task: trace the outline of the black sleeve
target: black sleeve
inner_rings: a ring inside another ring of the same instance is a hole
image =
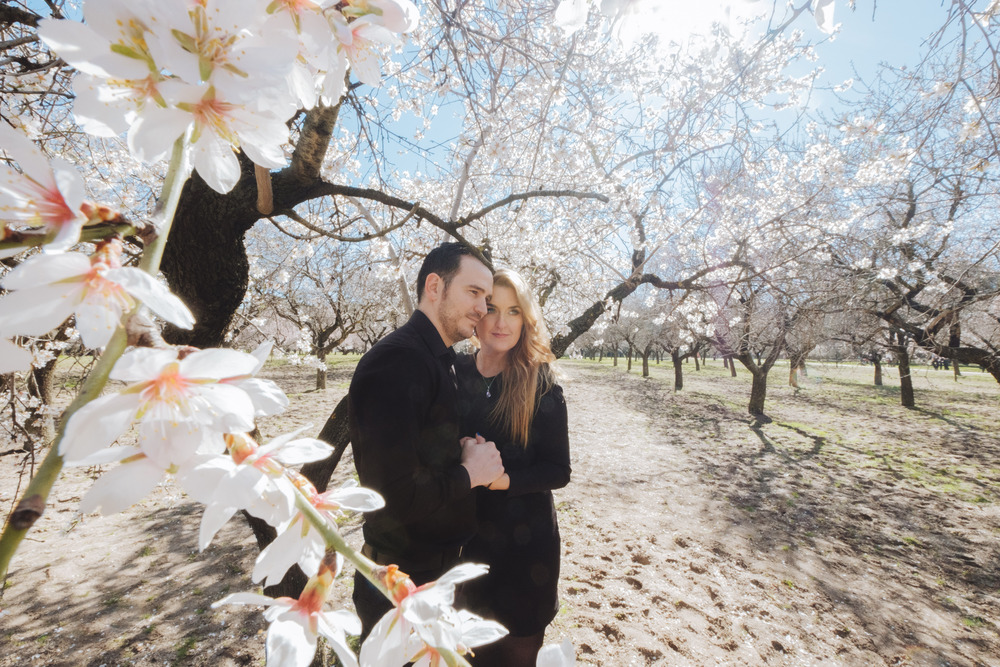
[[[534,416],[529,447],[535,448],[534,463],[529,467],[508,473],[510,480],[508,494],[515,495],[557,489],[565,486],[569,483],[571,472],[569,448],[567,408],[561,387],[554,384],[539,402],[539,406]]]
[[[381,494],[387,504],[383,511],[404,524],[425,519],[445,503],[469,495],[471,488],[468,472],[460,463],[443,469],[429,468],[421,462],[417,450],[421,425],[430,407],[436,374],[426,361],[404,348],[384,350],[355,374],[350,387],[354,456],[360,484]]]

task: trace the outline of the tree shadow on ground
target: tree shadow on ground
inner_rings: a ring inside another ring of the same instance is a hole
[[[616,390],[628,394],[627,403],[658,424],[666,441],[676,440],[678,432],[711,426],[713,436],[686,450],[704,479],[729,502],[728,522],[735,532],[744,533],[764,558],[801,572],[801,578],[853,627],[843,637],[892,661],[930,644],[930,652],[954,664],[983,664],[982,656],[1000,654],[995,612],[1000,604],[1000,519],[995,509],[1000,498],[1000,438],[978,415],[989,413],[990,405],[977,405],[969,419],[944,413],[955,397],[924,391],[922,398],[929,407],[912,413],[883,400],[899,388],[878,388],[873,401],[871,388],[845,383],[825,383],[821,390],[787,391],[769,399],[770,424],[749,419],[734,399],[715,390],[673,393],[666,379],[658,384],[607,373]],[[995,404],[995,398],[966,396],[962,400]],[[587,381],[602,381],[595,371]]]

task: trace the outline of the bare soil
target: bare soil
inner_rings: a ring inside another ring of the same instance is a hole
[[[699,371],[687,364],[684,391],[674,393],[672,370],[654,365],[649,380],[606,362],[563,361],[561,370],[570,412],[573,482],[556,493],[563,544],[562,609],[546,635],[549,642],[571,638],[582,665],[847,665],[982,666],[1000,665],[1000,390],[990,377],[966,370],[956,383],[946,371],[916,370],[917,409],[901,409],[891,369],[884,387],[871,386],[871,368],[812,364],[798,391],[786,386],[787,368],[772,371],[767,407],[770,423],[757,423],[745,414],[750,378],[743,371],[734,379],[716,361]],[[248,577],[257,551],[251,532],[237,517],[203,554],[195,546],[201,510],[168,482],[130,511],[112,517],[80,516],[75,507],[97,470],[72,469],[58,482],[52,503],[16,556],[0,604],[0,665],[262,665],[264,621],[253,607],[209,608],[223,594],[255,588]],[[287,413],[260,424],[269,437],[312,422],[318,430],[347,387],[352,363],[332,368],[327,391],[316,392],[311,371],[290,365],[268,367],[264,373],[282,385],[293,401]],[[14,457],[0,458],[0,503],[9,512],[19,480]],[[341,527],[350,542],[360,544],[360,517]],[[333,479],[337,485],[353,474],[349,453]],[[335,604],[349,601],[351,571],[347,571]]]

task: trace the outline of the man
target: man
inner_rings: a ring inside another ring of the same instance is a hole
[[[460,243],[445,243],[430,251],[421,267],[417,284],[418,308],[407,323],[377,343],[359,362],[350,386],[350,433],[356,467],[361,485],[381,493],[387,506],[365,516],[363,553],[380,565],[395,564],[418,585],[432,581],[458,562],[461,548],[475,532],[474,487],[488,485],[504,473],[500,457],[493,442],[461,442],[459,428],[452,345],[471,336],[478,321],[485,314],[493,283],[492,272]],[[392,605],[366,578],[356,573],[353,599],[363,626],[362,641]]]

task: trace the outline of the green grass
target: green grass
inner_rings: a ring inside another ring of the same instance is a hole
[[[197,642],[196,638],[192,637],[188,637],[175,647],[174,651],[175,657],[174,662],[175,664],[185,659],[192,649],[196,646]]]
[[[986,621],[982,618],[978,616],[973,616],[965,615],[961,620],[962,624],[967,627],[972,628],[978,628],[982,627],[986,625]]]

